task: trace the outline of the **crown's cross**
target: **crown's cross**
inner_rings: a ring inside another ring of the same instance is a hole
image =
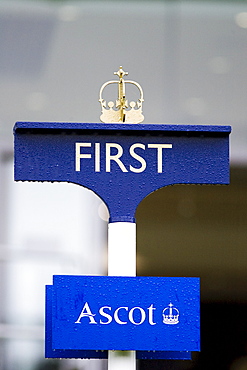
[[[139,123],[143,121],[144,117],[142,113],[143,93],[141,86],[136,82],[128,80],[124,80],[124,76],[128,75],[128,72],[126,72],[122,69],[122,65],[117,72],[113,73],[119,77],[119,81],[113,80],[114,81],[109,81],[103,84],[100,90],[100,97],[99,101],[101,105],[102,113],[100,117],[101,121],[105,123],[114,123],[118,122],[131,123]],[[118,83],[118,98],[115,104],[113,101],[109,101],[106,109],[106,101],[102,98],[103,91],[107,85],[113,84]],[[137,87],[140,93],[140,97],[137,102],[132,101],[128,104],[125,93],[125,84],[131,84]]]
[[[172,315],[173,311],[172,309],[173,305],[171,302],[168,306],[169,306],[169,313],[170,319],[173,315],[173,313]]]
[[[116,107],[119,109],[120,113],[120,122],[125,122],[125,109],[128,108],[128,104],[125,97],[125,82],[123,78],[126,75],[128,75],[128,72],[126,72],[122,69],[121,65],[120,68],[118,72],[114,72],[114,75],[118,75],[119,79],[118,86],[118,99],[116,103]]]

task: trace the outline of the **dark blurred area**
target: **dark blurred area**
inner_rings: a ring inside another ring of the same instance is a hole
[[[143,201],[137,210],[138,240],[138,254],[140,254],[139,275],[164,276],[199,276],[201,280],[201,352],[193,355],[193,361],[174,361],[168,360],[140,361],[140,369],[224,369],[243,370],[247,368],[247,274],[246,270],[247,252],[246,248],[247,230],[245,226],[247,222],[247,169],[243,167],[236,167],[231,169],[231,186],[194,186],[178,185],[162,189],[152,194]]]

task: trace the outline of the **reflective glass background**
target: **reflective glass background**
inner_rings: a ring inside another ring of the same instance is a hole
[[[193,355],[193,361],[139,361],[139,369],[217,369],[243,370],[247,368],[247,321],[246,316],[247,294],[246,270],[247,252],[247,121],[247,3],[243,1],[61,1],[2,1],[0,6],[0,249],[0,370],[84,369],[89,370],[106,369],[106,361],[94,360],[44,360],[43,348],[44,298],[44,286],[51,283],[53,274],[107,274],[107,211],[105,205],[92,192],[71,184],[13,183],[13,126],[16,121],[59,121],[98,122],[100,114],[99,89],[104,82],[114,78],[113,73],[122,65],[129,73],[129,78],[140,83],[144,91],[143,111],[146,123],[177,123],[231,125],[231,186],[173,186],[156,192],[145,199],[139,206],[137,212],[137,271],[139,275],[162,276],[201,276],[202,314],[202,353]]]

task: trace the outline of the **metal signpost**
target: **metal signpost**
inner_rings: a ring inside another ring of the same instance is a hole
[[[17,122],[14,129],[15,139],[15,181],[48,181],[70,182],[86,187],[96,193],[107,205],[110,214],[108,240],[108,277],[76,276],[54,276],[53,285],[47,286],[46,305],[46,357],[55,358],[108,358],[108,369],[114,370],[114,350],[129,351],[127,368],[135,370],[135,358],[148,359],[160,358],[173,359],[190,359],[192,351],[200,351],[200,315],[199,278],[168,278],[136,277],[136,235],[135,212],[138,205],[148,194],[162,187],[175,184],[229,184],[229,136],[231,128],[226,126],[151,124],[141,124],[143,117],[142,113],[143,93],[139,83],[122,78],[127,74],[121,67],[117,73],[119,79],[105,83],[100,90],[101,116],[102,123]],[[110,84],[118,84],[118,98],[116,102],[106,102],[103,97],[103,91]],[[140,97],[137,102],[128,102],[125,97],[125,88],[128,83],[139,89]]]

